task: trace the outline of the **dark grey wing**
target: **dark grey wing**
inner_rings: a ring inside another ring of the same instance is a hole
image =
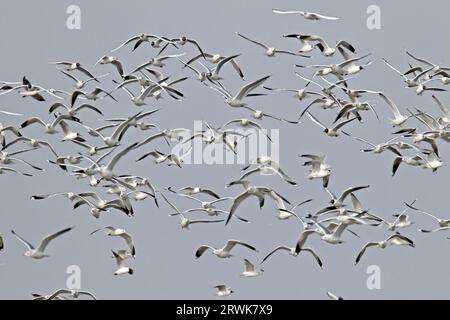
[[[403,161],[402,157],[397,157],[394,161],[393,163],[392,176],[396,176],[395,175],[400,165]]]

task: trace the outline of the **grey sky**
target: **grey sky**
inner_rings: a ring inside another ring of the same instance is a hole
[[[244,257],[258,264],[264,255],[279,244],[294,245],[301,230],[296,221],[277,221],[275,206],[269,200],[261,212],[253,199],[239,207],[239,213],[251,220],[250,224],[237,223],[193,226],[191,231],[180,230],[177,218],[167,216],[171,211],[162,201],[159,209],[150,201],[135,203],[136,216],[132,219],[113,211],[96,221],[86,209],[72,210],[70,201],[62,197],[36,203],[28,199],[31,195],[63,191],[89,191],[86,181],[77,181],[44,161],[53,156],[43,148],[22,157],[47,169],[32,179],[9,174],[1,176],[0,232],[5,235],[5,251],[0,254],[0,299],[29,299],[32,292],[47,293],[66,285],[66,266],[79,265],[82,271],[82,289],[93,291],[101,299],[212,299],[215,284],[225,283],[235,289],[235,299],[323,299],[327,290],[348,298],[375,299],[404,298],[450,298],[448,290],[450,259],[446,249],[450,244],[443,234],[426,235],[416,231],[420,227],[433,226],[434,220],[411,213],[415,224],[402,232],[416,241],[417,248],[396,247],[369,251],[357,267],[352,264],[358,252],[367,241],[381,241],[390,234],[383,228],[353,227],[362,235],[360,240],[346,233],[344,245],[331,246],[312,236],[310,243],[322,258],[325,270],[320,270],[310,256],[300,255],[297,259],[281,253],[264,263],[265,275],[254,279],[240,279]],[[305,84],[294,75],[294,64],[330,63],[342,58],[324,58],[314,51],[314,58],[306,59],[288,56],[266,57],[261,49],[236,36],[235,32],[284,48],[296,50],[300,43],[281,37],[286,33],[297,32],[323,35],[330,43],[343,38],[354,44],[359,54],[373,52],[372,63],[351,86],[383,91],[401,107],[419,107],[435,115],[439,112],[429,93],[418,98],[413,91],[405,89],[401,79],[379,60],[384,57],[403,70],[407,67],[405,48],[445,66],[450,48],[441,31],[448,29],[449,3],[444,1],[411,2],[401,1],[358,1],[349,6],[337,1],[229,1],[225,6],[223,1],[129,1],[125,4],[108,1],[46,1],[35,2],[6,2],[1,10],[2,50],[0,64],[0,80],[19,81],[24,74],[33,82],[49,87],[70,90],[73,83],[47,62],[58,60],[78,60],[97,74],[109,72],[117,79],[116,71],[110,65],[92,67],[95,62],[130,36],[145,32],[173,37],[187,35],[197,39],[205,51],[227,55],[243,53],[239,60],[248,82],[272,73],[267,85],[278,87],[300,87]],[[417,168],[401,167],[396,177],[391,177],[392,155],[361,154],[361,143],[345,137],[334,139],[326,137],[318,127],[305,118],[300,125],[281,124],[269,119],[262,121],[265,128],[280,128],[280,161],[285,170],[299,182],[299,187],[292,187],[276,177],[253,177],[254,184],[271,186],[294,202],[314,198],[314,202],[304,207],[303,214],[322,208],[329,200],[319,181],[309,181],[297,155],[304,153],[324,154],[333,168],[330,189],[338,193],[350,186],[370,184],[371,188],[358,194],[362,202],[375,213],[389,219],[404,208],[403,202],[418,199],[417,206],[445,217],[448,177],[448,168],[444,167],[436,174]],[[186,95],[182,103],[168,98],[151,102],[150,106],[163,109],[149,120],[165,128],[192,127],[195,120],[206,120],[216,127],[233,118],[249,116],[246,112],[228,107],[219,94],[199,84],[188,70],[181,70],[177,61],[170,61],[164,71],[174,79],[186,75],[192,78],[177,87]],[[242,191],[239,187],[224,189],[226,184],[240,175],[241,165],[207,166],[189,165],[181,169],[155,165],[148,160],[135,165],[134,159],[152,148],[148,147],[135,152],[118,166],[117,171],[147,175],[158,187],[194,185],[208,186],[226,196],[234,196]],[[113,276],[115,265],[109,250],[125,248],[122,240],[99,235],[87,236],[91,231],[106,224],[127,229],[135,237],[137,256],[129,264],[136,270],[133,276]],[[364,125],[351,124],[346,131],[374,142],[389,140],[392,129],[387,121],[391,114],[383,101],[373,97],[381,122],[367,112]],[[290,94],[272,93],[266,97],[253,99],[251,103],[262,110],[295,120],[308,102],[297,102]],[[48,252],[52,258],[36,261],[22,256],[25,247],[10,235],[11,228],[33,243],[48,234],[73,224],[76,228],[50,245]],[[194,252],[201,243],[220,247],[230,237],[256,245],[258,254],[239,247],[234,258],[223,261],[207,254],[196,262]],[[0,109],[51,119],[47,112],[52,100],[42,103],[11,94],[0,96]],[[96,103],[108,117],[127,116],[138,111],[124,92],[117,92],[119,103],[105,99]],[[310,22],[299,17],[272,14],[272,7],[313,11],[343,17],[340,21]],[[126,71],[151,57],[158,51],[145,44],[132,54],[129,46],[113,53],[123,60]],[[53,143],[61,155],[78,152],[71,144],[60,144],[58,136],[44,136],[41,127],[24,129],[25,135],[42,137]],[[66,25],[66,7],[74,3],[81,7],[82,30],[67,30]],[[366,8],[373,3],[381,7],[382,29],[371,31],[366,28]],[[366,267],[377,264],[381,269],[381,290],[369,291],[366,286]],[[224,71],[225,85],[234,91],[243,84],[231,68]],[[324,123],[330,123],[336,113],[311,109]],[[150,134],[130,130],[126,136],[127,142],[134,142]],[[86,124],[95,126],[98,117],[88,112],[79,115]],[[178,207],[188,209],[192,202],[169,195]],[[0,115],[2,124],[20,124],[22,119]],[[443,161],[449,158],[448,146],[440,142]],[[196,53],[191,47],[182,47],[189,57]],[[440,94],[441,101],[449,105],[448,94]],[[101,84],[109,88],[114,87],[109,78]]]

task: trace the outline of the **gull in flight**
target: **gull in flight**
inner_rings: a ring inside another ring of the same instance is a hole
[[[75,81],[75,88],[79,90],[83,88],[88,83],[92,81],[99,81],[97,80],[105,77],[109,75],[110,74],[106,74],[99,76],[95,77],[91,77],[85,80],[81,80],[77,78],[73,75],[72,74],[65,71],[61,70],[62,73],[68,77]]]
[[[399,126],[400,126],[406,122],[410,117],[411,116],[406,116],[400,113],[399,109],[396,105],[392,100],[382,93],[379,93],[379,95],[388,105],[390,109],[394,116],[394,118],[389,120],[394,127]]]
[[[291,11],[287,10],[271,9],[274,13],[286,15],[287,14],[296,14],[301,15],[304,19],[309,20],[315,20],[313,21],[320,20],[338,20],[341,18],[332,16],[326,16],[318,13],[302,11],[290,10]]]
[[[312,201],[313,201],[313,199],[310,199],[303,201],[295,205],[290,209],[289,210],[284,208],[284,202],[282,206],[278,208],[279,212],[277,216],[278,219],[281,220],[286,220],[294,216],[299,219],[302,223],[304,225],[305,225],[304,221],[294,212],[295,210],[296,209],[301,206]]]
[[[427,76],[428,73],[433,70],[433,66],[419,73],[413,78],[408,78],[405,74],[401,72],[387,61],[387,60],[383,58],[383,61],[386,65],[397,73],[403,78],[407,88],[411,88],[423,86],[424,83],[430,81],[426,80]],[[423,87],[422,89],[418,88],[420,89],[417,89],[416,93],[420,95],[423,91]],[[430,80],[435,80],[436,79],[432,79]]]
[[[166,143],[170,146],[170,144],[167,139],[168,137],[168,139],[180,142],[187,138],[187,137],[192,135],[193,131],[189,129],[183,128],[176,128],[174,129],[166,129],[160,130],[160,132],[151,136],[148,137],[138,144],[137,147],[138,148],[158,138],[162,138],[166,139]]]
[[[134,47],[133,45],[132,51],[135,51],[142,43],[146,42],[150,43],[152,47],[157,48],[161,42],[168,42],[175,46],[176,48],[176,45],[166,38],[151,34],[147,34],[143,33],[132,37],[128,39],[123,43],[119,46],[111,51],[112,52],[116,51],[128,44],[134,42],[135,42]],[[154,40],[150,40],[152,39],[156,39],[156,41]]]
[[[338,221],[338,223],[334,223],[328,227],[323,226],[320,222],[313,220],[313,222],[319,229],[314,231],[318,231],[321,235],[321,239],[326,242],[330,244],[335,245],[343,244],[345,242],[341,239],[342,233],[346,230],[348,226],[355,224],[367,224],[361,219],[353,217],[345,216],[339,216],[336,218],[331,218],[323,220],[322,223],[333,219]]]
[[[260,208],[262,208],[265,200],[265,196],[268,195],[276,201],[279,202],[280,199],[289,204],[291,203],[285,198],[271,189],[267,187],[259,187],[251,185],[248,181],[242,180],[232,182],[227,186],[242,185],[245,190],[235,198],[227,218],[226,224],[228,224],[231,218],[241,203],[246,199],[253,196],[258,198]],[[272,192],[278,197],[274,197]],[[279,203],[277,207],[280,207]]]
[[[134,69],[130,74],[136,73],[138,71],[142,69],[152,65],[153,66],[163,68],[165,65],[164,61],[171,58],[175,58],[180,57],[185,55],[185,53],[183,53],[181,54],[172,55],[160,56],[152,58],[148,61]]]
[[[434,87],[429,87],[425,85],[427,83],[436,79],[430,79],[418,84],[416,91],[416,94],[420,96],[424,94],[423,93],[427,91],[442,92],[446,92],[447,90],[442,88]]]
[[[439,107],[443,114],[443,116],[438,119],[438,121],[441,125],[445,125],[446,126],[450,125],[450,111],[448,107],[443,104],[442,103],[437,97],[433,95],[432,97]]]
[[[210,189],[201,187],[186,186],[186,187],[181,188],[175,192],[179,193],[179,192],[183,193],[187,195],[206,194],[207,194],[217,199],[218,199],[222,198],[215,192]]]
[[[310,95],[322,96],[322,94],[316,92],[310,91],[307,90],[307,89],[311,82],[308,82],[305,86],[304,88],[300,89],[278,88],[273,88],[265,86],[263,86],[264,89],[272,91],[288,92],[292,92],[295,93],[293,97],[296,98],[301,101],[307,97],[312,96]],[[297,72],[296,75],[298,76]]]
[[[264,271],[263,269],[255,270],[255,268],[253,264],[247,259],[244,259],[244,265],[245,269],[244,270],[240,275],[244,277],[256,277],[261,275],[265,272]]]
[[[43,169],[32,164],[27,161],[13,157],[15,155],[27,152],[34,150],[35,149],[25,149],[23,150],[18,151],[10,153],[9,153],[5,151],[0,151],[0,163],[7,165],[12,164],[16,162],[19,162],[24,164],[36,170],[43,171],[45,171]]]
[[[184,194],[179,194],[181,196],[195,201],[199,203],[200,203],[201,207],[206,209],[209,208],[214,208],[214,205],[217,203],[234,199],[231,197],[227,197],[216,199],[212,201],[203,201],[196,198],[190,195]],[[173,193],[178,194],[176,191],[175,191],[170,187],[168,187],[167,190]]]
[[[133,240],[130,234],[126,232],[126,230],[109,226],[108,226],[95,230],[89,234],[92,235],[99,231],[107,230],[106,233],[109,236],[116,236],[120,237],[125,240],[130,250],[131,255],[134,257],[136,252]]]
[[[106,146],[111,147],[118,146],[123,136],[127,130],[131,127],[133,122],[140,116],[142,112],[139,112],[122,122],[118,125],[110,136],[106,136],[101,133],[101,130],[93,129],[89,127],[84,125],[84,128],[88,130],[88,132],[91,136],[98,137],[102,138],[103,142]]]
[[[161,109],[155,109],[155,110],[142,113],[136,117],[132,118],[133,119],[129,124],[129,125],[138,129],[144,131],[157,127],[156,125],[146,123],[140,120],[159,111]],[[111,118],[109,119],[104,119],[103,121],[107,122],[111,122],[115,124],[116,125],[120,125],[120,123],[124,123],[122,122],[129,120],[126,118]]]
[[[241,127],[244,128],[250,127],[263,132],[269,141],[272,141],[269,135],[262,126],[257,123],[257,122],[250,120],[246,118],[242,118],[240,119],[233,119],[225,123],[220,129],[222,129],[222,128],[233,124]]]
[[[443,85],[446,85],[450,84],[450,74],[447,72],[444,71],[440,71],[436,73],[431,77],[442,76],[442,77],[437,80],[440,80]]]
[[[3,148],[5,146],[7,142],[6,139],[6,132],[9,131],[15,135],[17,137],[18,137],[22,136],[18,129],[13,126],[8,126],[4,127],[0,122],[0,144]]]
[[[330,203],[336,208],[340,208],[344,206],[344,202],[348,195],[352,194],[357,191],[369,188],[370,186],[366,185],[368,186],[363,186],[353,187],[348,189],[343,192],[339,198],[334,194],[327,188],[325,188],[325,189],[330,196],[331,198]]]
[[[207,122],[206,124],[209,130],[195,133],[189,138],[184,141],[183,143],[189,142],[196,138],[202,138],[202,141],[209,145],[214,144],[222,144],[226,149],[231,151],[235,154],[237,154],[236,148],[239,141],[247,138],[253,134],[253,132],[247,133],[248,134],[241,133],[237,130],[223,130],[220,128],[215,128],[211,127]],[[228,138],[233,136],[233,139]]]
[[[314,116],[309,112],[307,112],[308,115],[311,120],[319,126],[323,128],[323,132],[330,137],[337,137],[340,135],[338,131],[347,124],[357,119],[357,117],[352,118],[348,120],[343,121],[331,128],[329,128],[324,125]]]
[[[328,187],[329,179],[332,172],[329,164],[325,163],[326,156],[321,156],[304,154],[299,157],[308,158],[311,160],[305,162],[302,166],[312,166],[308,173],[307,178],[311,180],[314,179],[323,179],[323,187],[326,188]]]
[[[335,295],[335,294],[331,292],[327,292],[327,297],[328,295],[329,299],[334,300],[344,300],[343,297]]]
[[[203,245],[198,248],[195,254],[195,256],[197,259],[201,257],[207,250],[211,250],[214,255],[220,258],[229,258],[233,255],[229,252],[237,245],[240,245],[257,252],[256,248],[246,243],[236,240],[228,240],[223,248],[215,248],[211,246],[207,245]]]
[[[116,145],[114,146],[100,146],[102,147],[92,146],[90,145],[79,141],[73,140],[72,141],[72,142],[86,149],[87,149],[87,153],[91,156],[95,155],[104,150],[105,150],[117,147]]]
[[[277,53],[280,54],[286,54],[308,58],[311,56],[307,56],[299,53],[292,52],[287,50],[280,50],[273,47],[270,47],[260,42],[251,39],[241,34],[236,32],[236,34],[244,39],[253,43],[265,49],[265,55],[269,57],[274,57]]]
[[[393,142],[399,138],[397,137],[393,138],[389,140],[386,142],[376,145],[364,139],[347,135],[350,137],[354,139],[362,142],[370,146],[370,148],[360,150],[362,151],[360,152],[369,153],[367,152],[372,152],[376,154],[380,154],[388,150],[395,154],[399,156],[402,156],[398,150],[394,147],[398,145],[394,143]]]
[[[60,65],[65,66],[65,71],[69,72],[75,70],[77,70],[81,72],[90,78],[94,79],[94,81],[99,82],[96,78],[95,76],[94,76],[78,62],[70,62],[64,61],[61,61],[57,62],[49,62],[49,64]]]
[[[423,161],[422,167],[425,169],[429,169],[433,171],[431,172],[435,172],[445,164],[435,152],[432,152],[428,154],[427,159],[424,159],[422,156],[418,155]]]
[[[126,258],[121,255],[120,255],[114,251],[112,251],[114,257],[117,265],[117,269],[114,273],[114,275],[119,275],[128,274],[132,275],[134,272],[135,271],[131,268],[126,266],[124,262],[124,261]]]
[[[300,238],[295,247],[290,247],[283,245],[278,246],[265,256],[261,263],[263,263],[272,255],[276,252],[279,251],[287,251],[291,256],[295,257],[299,255],[302,251],[309,252],[316,260],[320,268],[322,268],[323,264],[320,258],[319,257],[312,248],[304,248],[302,247],[304,243],[306,240],[307,235],[315,233],[315,231],[313,230],[307,230],[307,231],[304,235],[303,232]]]
[[[202,55],[203,54],[199,54],[188,61],[186,62],[186,66],[190,65],[192,63],[200,58],[203,57],[210,62],[214,64],[218,64],[219,63],[223,60],[227,58],[228,57],[218,54],[210,54],[205,52],[202,57]],[[241,69],[237,63],[234,59],[231,59],[230,63],[236,71],[240,77],[240,78],[244,80],[244,75]]]
[[[184,65],[192,70],[197,73],[197,78],[199,81],[203,81],[206,79],[210,80],[212,82],[224,79],[219,75],[220,71],[227,62],[235,61],[232,59],[234,59],[240,56],[242,54],[237,54],[225,58],[220,60],[220,62],[218,62],[216,67],[212,70],[207,67],[199,62],[207,71],[208,72],[201,72],[197,70],[187,63],[177,58],[178,60],[184,64]]]
[[[310,52],[314,50],[314,46],[313,46],[307,41],[302,38],[303,34],[298,33],[295,33],[291,34],[287,34],[283,35],[283,37],[288,38],[294,38],[299,40],[302,45],[302,46],[299,50],[300,53],[306,53]]]
[[[416,208],[409,204],[405,203],[406,206],[411,209],[422,214],[424,214],[436,220],[438,224],[439,227],[433,230],[419,229],[420,232],[425,233],[433,233],[441,231],[449,230],[450,228],[450,219],[441,219],[425,211]]]
[[[113,97],[110,93],[103,89],[99,87],[95,87],[92,91],[88,92],[84,92],[80,90],[76,90],[72,92],[71,97],[71,106],[75,106],[74,105],[78,97],[81,96],[85,97],[86,99],[95,101],[99,99],[102,99],[106,97],[110,97],[114,101],[118,102],[116,98]],[[102,93],[106,94],[105,95],[101,97],[98,95]]]
[[[330,85],[330,87],[325,89],[327,91],[321,90],[325,93],[326,93],[334,88],[338,88],[345,92],[346,95],[351,99],[353,103],[357,102],[357,99],[362,97],[363,95],[368,93],[373,94],[378,94],[381,92],[377,91],[370,90],[364,89],[351,89],[341,85],[346,83],[350,80],[354,78],[339,80],[338,82],[334,83],[330,82],[330,81],[323,77],[321,77],[322,80]]]
[[[164,45],[158,53],[159,56],[165,49],[166,49],[169,44],[175,44],[175,43],[182,46],[186,45],[188,43],[193,44],[198,50],[204,59],[205,57],[204,52],[196,40],[189,38],[186,36],[180,36],[182,37],[172,39]]]
[[[52,198],[59,196],[61,196],[65,197],[71,201],[73,201],[76,199],[83,199],[81,195],[73,192],[64,192],[62,193],[56,193],[41,195],[34,195],[29,198],[32,200],[44,200]]]
[[[300,65],[296,65],[296,67],[303,68],[321,68],[315,72],[314,76],[325,76],[331,74],[338,76],[339,80],[343,80],[343,76],[347,76],[356,74],[371,64],[371,61],[363,65],[359,65],[355,64],[357,62],[371,55],[373,53],[370,53],[363,56],[355,58],[348,59],[338,64],[322,65],[312,65],[306,66]]]
[[[192,147],[190,147],[187,151],[180,155],[174,154],[173,153],[167,154],[161,152],[155,149],[154,151],[145,154],[136,160],[136,162],[138,162],[148,157],[148,156],[152,156],[154,159],[154,163],[158,164],[166,162],[168,166],[172,166],[175,165],[181,168],[184,161],[183,159],[188,156],[191,152],[192,151]]]
[[[90,208],[90,212],[97,220],[102,212],[109,212],[108,208],[116,209],[123,212],[128,216],[132,216],[133,214],[127,206],[119,199],[108,201],[101,199],[94,193],[88,193],[83,193],[78,195],[81,200],[75,203],[73,208],[76,209],[83,205],[88,205]],[[86,197],[92,197],[97,200],[97,204],[91,201]]]
[[[236,181],[241,181],[253,174],[258,173],[261,175],[273,175],[275,174],[279,176],[285,181],[290,184],[295,186],[298,184],[286,175],[284,173],[280,168],[264,165],[258,165],[257,167],[250,170],[241,175],[241,177]]]
[[[108,163],[101,166],[97,160],[97,162],[86,156],[83,156],[93,164],[94,169],[93,171],[100,174],[103,179],[110,181],[115,181],[125,185],[127,185],[119,179],[118,176],[113,173],[114,168],[120,159],[131,151],[136,147],[137,143],[134,143],[121,151],[114,155]]]
[[[135,95],[128,89],[124,85],[128,83],[134,82],[134,80],[127,80],[121,84],[119,84],[117,88],[122,88],[130,96],[132,101],[134,105],[138,106],[138,107],[146,105],[145,99],[152,96],[159,100],[162,91],[166,91],[172,98],[176,100],[180,100],[176,95],[181,96],[182,98],[183,94],[177,90],[172,88],[167,85],[162,85],[149,79],[146,79],[149,83],[147,87],[141,90],[139,94]],[[182,81],[188,78],[183,78],[179,80]],[[113,81],[114,83],[118,83],[114,80]]]
[[[415,246],[414,242],[410,239],[406,237],[399,234],[394,234],[387,239],[383,241],[377,242],[370,242],[365,245],[358,255],[355,261],[355,265],[357,265],[361,259],[365,252],[367,248],[373,247],[377,247],[381,249],[385,249],[387,246],[398,245],[409,246],[414,248]]]
[[[97,300],[96,296],[95,295],[88,291],[76,290],[63,288],[55,291],[54,293],[47,295],[32,294],[34,298],[32,299],[35,300],[64,300],[66,299],[65,295],[69,295],[73,298],[76,299],[83,295],[92,298],[93,300]]]
[[[435,73],[437,73],[441,71],[450,71],[450,67],[441,67],[423,58],[421,58],[417,57],[410,53],[411,52],[406,51],[406,54],[415,60],[424,64],[430,67],[432,67],[432,71]]]
[[[224,88],[217,86],[208,86],[212,89],[220,93],[224,97],[227,104],[232,107],[244,107],[248,105],[242,100],[246,97],[259,96],[263,94],[251,94],[251,90],[252,91],[263,84],[270,76],[269,75],[249,83],[243,86],[235,96],[234,96]]]
[[[393,163],[392,174],[394,177],[396,173],[401,164],[404,163],[411,166],[418,167],[423,166],[424,164],[424,160],[420,155],[416,155],[411,157],[410,156],[406,156],[396,157]]]
[[[181,211],[173,204],[171,203],[163,193],[161,193],[161,194],[163,198],[176,212],[175,214],[170,214],[170,216],[173,216],[178,215],[180,218],[180,225],[182,229],[189,229],[190,224],[203,223],[216,223],[226,221],[224,220],[191,220],[185,217]]]
[[[180,62],[184,64],[185,67],[187,67],[197,74],[197,81],[203,82],[208,79],[208,76],[209,70],[207,67],[200,63],[207,71],[200,71],[191,65],[178,58],[177,58]]]
[[[280,121],[282,121],[293,124],[297,124],[300,122],[285,119],[266,113],[260,110],[255,109],[249,106],[245,106],[243,107],[252,112],[252,117],[255,119],[260,120],[264,118],[262,117],[266,117]]]
[[[82,104],[76,107],[69,107],[60,102],[56,102],[49,108],[49,112],[50,114],[54,112],[56,110],[60,108],[61,108],[65,109],[70,116],[76,116],[79,112],[80,110],[85,109],[93,111],[101,115],[103,115],[102,111],[95,107],[89,104]]]
[[[53,234],[49,235],[42,239],[36,249],[35,247],[20,236],[13,230],[11,230],[11,233],[21,242],[26,246],[27,250],[24,254],[24,256],[29,257],[35,259],[40,259],[45,258],[50,256],[44,253],[45,250],[49,243],[56,238],[72,230],[73,228],[74,227],[70,227],[57,232]]]
[[[338,41],[335,46],[334,48],[329,46],[322,37],[321,37],[317,35],[301,35],[298,39],[305,41],[314,41],[319,42],[314,46],[317,46],[324,56],[329,57],[333,56],[336,52],[337,49],[341,49],[341,50],[345,49],[353,53],[356,53],[356,49],[349,42],[342,40]]]
[[[228,296],[235,292],[231,288],[224,285],[216,285],[218,286],[213,287],[217,289],[217,292],[214,294],[220,297]]]
[[[316,104],[319,104],[320,108],[324,110],[332,109],[336,108],[341,107],[341,105],[344,101],[333,98],[323,97],[314,100],[310,103],[308,105],[302,112],[300,116],[299,117],[299,121],[309,109],[310,107]]]
[[[56,98],[61,99],[65,99],[55,93],[63,93],[67,95],[70,94],[62,90],[50,89],[46,89],[40,86],[35,86],[24,76],[21,83],[10,83],[1,87],[0,90],[6,90],[5,92],[0,94],[1,95],[9,93],[15,90],[25,89],[23,91],[19,91],[19,94],[23,97],[31,97],[36,100],[41,102],[47,100],[40,94],[44,92]],[[16,85],[12,87],[10,84]]]
[[[123,77],[124,73],[122,64],[117,57],[109,56],[107,56],[105,55],[97,61],[95,65],[100,64],[104,65],[107,64],[112,64],[117,70],[120,76]]]
[[[411,221],[409,216],[406,213],[408,209],[407,208],[399,214],[393,216],[397,218],[396,219],[395,221],[391,223],[382,218],[372,214],[370,214],[370,216],[386,224],[388,231],[395,231],[398,229],[407,228],[405,227],[411,226],[414,222]],[[409,205],[405,203],[408,207],[409,207]],[[414,204],[415,200],[414,202],[410,205]]]
[[[257,167],[243,174],[238,180],[244,180],[244,178],[254,173],[267,174],[277,174],[287,182],[292,185],[297,185],[297,183],[287,175],[281,167],[279,163],[268,156],[259,156],[253,161],[248,165],[244,167],[241,171],[245,171],[251,167],[251,166],[255,165]]]
[[[200,203],[202,207],[189,209],[183,212],[179,211],[175,206],[168,202],[166,197],[164,197],[171,207],[177,212],[169,215],[170,216],[176,216],[180,215],[183,216],[183,214],[191,212],[206,212],[210,216],[217,216],[222,213],[230,214],[228,212],[223,210],[217,209],[214,205],[215,203],[233,199],[234,198],[228,197],[222,198],[211,201],[202,201],[189,195],[181,194],[179,195],[194,200]],[[249,221],[237,215],[233,215],[238,219],[244,222],[249,222]],[[167,190],[174,193],[178,193],[169,187],[168,186]],[[182,216],[182,222],[189,223],[189,221],[185,221]],[[224,221],[223,219],[219,222]],[[209,222],[211,221],[206,221]]]
[[[45,129],[45,133],[49,134],[53,134],[57,133],[56,127],[64,120],[68,120],[78,122],[80,122],[80,120],[70,115],[65,114],[67,115],[62,114],[62,115],[57,116],[54,121],[50,123],[46,123],[39,118],[35,117],[27,120],[21,124],[20,129],[22,129],[36,123],[44,127]]]

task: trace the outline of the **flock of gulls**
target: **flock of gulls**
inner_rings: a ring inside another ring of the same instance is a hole
[[[265,271],[259,267],[275,254],[286,254],[296,257],[303,253],[311,255],[319,268],[323,267],[319,249],[308,246],[309,237],[319,237],[325,245],[341,245],[347,232],[357,237],[364,228],[385,228],[392,234],[385,239],[373,239],[356,252],[354,263],[358,263],[375,248],[384,249],[391,246],[416,247],[413,240],[401,234],[400,230],[412,225],[408,211],[429,216],[431,229],[419,229],[426,234],[450,229],[450,219],[442,219],[422,209],[417,202],[405,203],[405,210],[390,221],[371,212],[358,200],[358,194],[369,191],[370,185],[350,187],[337,195],[329,189],[329,180],[333,172],[324,155],[300,154],[308,170],[307,180],[319,179],[330,199],[329,203],[317,204],[317,212],[305,214],[302,207],[314,201],[310,199],[295,204],[269,186],[255,186],[250,179],[257,175],[275,174],[293,187],[298,183],[282,169],[279,163],[267,155],[261,154],[243,169],[240,177],[226,186],[237,192],[234,197],[225,197],[205,186],[155,186],[150,178],[137,173],[120,172],[115,168],[120,161],[153,159],[154,165],[165,165],[183,168],[183,158],[191,153],[191,148],[183,154],[163,153],[159,147],[199,140],[206,144],[221,143],[227,152],[235,152],[240,141],[248,138],[236,128],[263,129],[261,120],[266,118],[295,126],[310,120],[331,139],[353,139],[364,146],[363,152],[379,154],[384,153],[392,157],[392,175],[396,174],[401,164],[434,171],[445,165],[440,156],[440,143],[450,142],[450,111],[438,96],[450,82],[450,67],[443,67],[409,52],[405,52],[411,64],[404,69],[383,59],[386,69],[418,95],[428,94],[437,107],[429,110],[400,108],[387,93],[374,90],[354,89],[359,73],[370,72],[370,53],[359,55],[356,45],[346,40],[333,42],[319,35],[296,33],[282,35],[285,39],[296,39],[299,45],[294,51],[272,47],[262,36],[236,33],[242,45],[254,46],[255,51],[280,60],[285,55],[298,57],[298,62],[293,68],[301,83],[300,89],[270,87],[270,75],[248,76],[256,80],[249,81],[244,78],[245,67],[239,63],[240,53],[212,54],[207,45],[185,36],[171,38],[164,35],[142,34],[130,38],[97,61],[96,66],[110,72],[96,75],[92,67],[73,61],[49,62],[57,68],[59,76],[73,80],[73,88],[68,91],[43,87],[24,76],[22,81],[1,81],[0,96],[16,94],[27,99],[32,99],[49,108],[49,116],[45,119],[31,117],[5,110],[0,111],[4,118],[21,120],[0,123],[0,174],[11,173],[32,177],[44,169],[20,158],[23,153],[48,152],[48,163],[87,186],[86,192],[78,193],[56,189],[54,194],[31,195],[34,201],[50,201],[55,197],[65,197],[71,207],[88,210],[96,219],[108,212],[116,212],[130,217],[134,216],[133,202],[147,201],[178,218],[181,229],[189,229],[196,225],[242,223],[250,222],[240,208],[241,203],[257,199],[255,210],[264,206],[267,200],[275,204],[278,220],[298,220],[301,231],[296,243],[275,246],[263,254],[260,262],[242,259],[243,267],[242,277],[260,277]],[[199,132],[183,128],[160,128],[164,125],[151,123],[152,114],[162,110],[150,106],[151,101],[164,97],[182,102],[184,95],[177,86],[183,81],[197,81],[204,90],[212,90],[225,101],[226,107],[241,109],[243,118],[230,120],[220,127],[207,126],[207,130]],[[91,236],[100,237],[100,233],[123,239],[123,248],[110,252],[116,263],[115,276],[133,275],[134,269],[129,266],[129,259],[135,257],[137,251],[131,234],[119,227],[107,226],[91,232]],[[392,138],[385,142],[377,144],[346,132],[351,127],[362,126],[366,117],[374,117],[379,121],[386,121],[378,116],[378,108],[388,108],[393,116],[388,120],[394,129]],[[254,108],[252,101],[267,95],[290,93],[300,102],[301,113],[297,119],[286,119]],[[230,258],[236,250],[259,252],[255,244],[233,239],[216,239],[192,250],[193,258],[200,259],[208,252],[219,259]],[[26,247],[25,256],[34,259],[48,258],[49,244],[55,240],[64,242],[63,236],[74,228],[68,227],[43,238],[34,246],[15,230],[10,231],[11,239],[0,234],[0,250],[6,249],[14,237]],[[124,91],[138,110],[134,114],[112,119],[106,117],[96,104],[96,100],[107,99],[114,105],[117,91]],[[61,300],[85,296],[95,299],[95,295],[86,291],[58,289],[48,294],[32,294],[35,300]],[[128,66],[125,59],[116,58],[115,52],[130,54],[137,50],[149,50],[150,59],[137,66]],[[307,20],[336,22],[339,18],[310,12],[274,10],[275,14],[300,16]],[[57,135],[63,144],[72,144],[73,152],[69,155],[60,155],[57,147],[46,141],[46,135]],[[178,65],[185,73],[184,77],[173,79],[165,71],[166,64]],[[147,138],[125,144],[124,135],[130,137],[133,131],[144,131]],[[83,117],[103,116],[97,128],[84,125]],[[234,291],[225,284],[217,284],[217,296],[230,296]],[[334,123],[325,123],[318,114],[319,108],[333,114]],[[324,64],[308,66],[307,61],[313,55],[323,55]],[[238,92],[230,92],[227,88],[229,81],[244,81]],[[29,126],[42,126],[42,135],[30,137],[27,132]],[[192,208],[182,209],[175,203],[182,198],[192,200]],[[222,69],[234,70],[229,77],[225,79]],[[378,98],[381,103],[376,109],[371,102]],[[329,291],[330,299],[343,299]],[[439,111],[439,116],[432,116],[431,111]]]

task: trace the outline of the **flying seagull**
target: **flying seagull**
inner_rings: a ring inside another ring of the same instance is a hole
[[[316,20],[314,21],[321,20],[337,20],[341,19],[339,17],[331,16],[326,16],[318,13],[302,11],[290,10],[291,11],[286,10],[272,9],[274,13],[286,15],[287,14],[296,14],[300,15],[307,20]]]
[[[399,234],[394,234],[387,239],[383,241],[377,242],[370,242],[365,245],[358,255],[355,261],[355,265],[359,263],[360,260],[364,254],[367,248],[373,247],[377,247],[383,249],[384,249],[388,246],[395,245],[404,245],[409,246],[414,248],[415,246],[414,242],[410,239],[406,237]]]
[[[130,250],[132,256],[134,257],[136,252],[135,253],[135,248],[133,240],[130,234],[125,231],[127,230],[116,228],[111,226],[108,226],[95,230],[89,234],[92,235],[99,231],[106,230],[107,230],[106,234],[109,236],[117,236],[123,238],[127,244]]]
[[[27,251],[23,255],[34,259],[40,259],[45,258],[50,256],[48,254],[47,256],[44,252],[49,243],[56,238],[72,230],[73,228],[74,227],[70,227],[57,232],[51,235],[49,235],[42,239],[36,249],[35,247],[20,236],[13,230],[11,230],[11,233],[21,242],[27,247]]]
[[[258,251],[254,247],[246,243],[236,240],[228,240],[223,248],[215,248],[211,246],[207,245],[203,245],[198,248],[195,254],[195,258],[200,258],[206,251],[210,249],[214,255],[220,258],[229,258],[233,255],[229,252],[237,245],[240,245],[245,247],[254,251]]]

